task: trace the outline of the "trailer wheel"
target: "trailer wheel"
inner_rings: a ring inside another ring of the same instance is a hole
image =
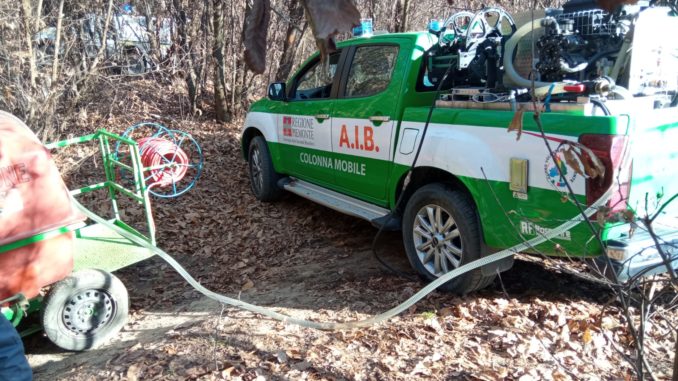
[[[45,299],[43,308],[42,321],[44,330],[48,338],[56,345],[66,350],[79,351],[90,349],[100,345],[108,339],[119,332],[126,322],[128,314],[128,293],[122,282],[112,274],[102,270],[86,269],[75,273],[54,285]]]
[[[267,143],[262,136],[257,136],[252,139],[249,147],[248,158],[248,165],[251,188],[255,196],[258,200],[266,202],[270,201],[274,201],[278,199],[282,196],[283,192],[277,183],[281,177],[274,169]]]
[[[464,264],[471,262],[481,257],[480,245],[481,236],[473,202],[466,194],[448,188],[441,184],[429,184],[417,190],[407,204],[404,215],[403,226],[404,243],[408,259],[421,278],[428,282],[432,281]],[[466,273],[442,285],[440,289],[454,293],[465,294],[487,286],[493,281],[494,276],[483,276],[480,268]]]

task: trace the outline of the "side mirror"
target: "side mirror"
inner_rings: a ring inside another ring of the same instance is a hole
[[[268,95],[269,99],[276,101],[287,101],[286,88],[286,84],[283,82],[276,82],[270,84],[268,90]]]

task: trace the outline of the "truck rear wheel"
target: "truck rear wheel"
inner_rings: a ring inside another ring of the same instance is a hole
[[[112,274],[102,270],[86,269],[75,273],[54,285],[45,299],[43,308],[42,319],[43,328],[48,338],[55,344],[64,349],[74,351],[80,351],[93,348],[101,344],[119,332],[126,322],[128,315],[128,293],[122,282]]]
[[[430,282],[464,264],[469,263],[481,257],[480,245],[481,241],[480,230],[473,203],[466,194],[451,189],[441,184],[429,184],[417,190],[407,204],[403,218],[403,232],[405,249],[410,263],[423,280]],[[479,268],[464,274],[442,285],[440,289],[454,293],[465,294],[487,286],[493,281],[494,276],[484,276]]]
[[[270,201],[274,201],[278,199],[282,196],[283,190],[277,185],[278,181],[281,177],[274,169],[267,143],[262,136],[257,136],[252,139],[249,147],[248,158],[248,165],[251,188],[255,196],[258,200],[266,202]]]

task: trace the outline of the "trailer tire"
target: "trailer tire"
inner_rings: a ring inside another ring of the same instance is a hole
[[[248,170],[251,188],[256,198],[261,201],[268,202],[277,200],[283,195],[283,190],[278,186],[278,182],[281,178],[280,174],[276,173],[273,165],[268,146],[265,140],[262,136],[255,136],[250,143],[248,154]]]
[[[55,284],[50,291],[44,301],[42,316],[42,324],[47,337],[55,344],[64,349],[72,351],[80,351],[95,348],[119,332],[127,321],[128,313],[128,293],[122,282],[114,275],[106,271],[93,269],[87,269],[76,272]]]
[[[430,282],[455,268],[481,258],[481,232],[474,205],[470,197],[463,192],[452,189],[442,184],[429,184],[417,190],[407,204],[403,218],[403,235],[405,248],[409,262],[423,280]],[[442,290],[460,294],[466,294],[489,285],[495,276],[484,276],[480,267],[453,279],[438,288]]]

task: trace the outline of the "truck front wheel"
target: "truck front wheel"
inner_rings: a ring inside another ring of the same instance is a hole
[[[404,215],[403,226],[404,244],[409,261],[422,279],[429,282],[465,264],[481,258],[480,246],[481,242],[480,230],[472,200],[462,192],[451,189],[441,184],[429,184],[417,190],[407,204]],[[494,276],[484,276],[480,268],[468,272],[444,284],[440,289],[454,293],[465,294],[487,286],[493,281]]]
[[[261,136],[257,136],[252,139],[249,147],[248,158],[248,163],[251,188],[256,198],[261,201],[267,202],[276,200],[282,196],[283,190],[278,187],[277,183],[281,176],[275,172],[271,157],[265,139]]]

